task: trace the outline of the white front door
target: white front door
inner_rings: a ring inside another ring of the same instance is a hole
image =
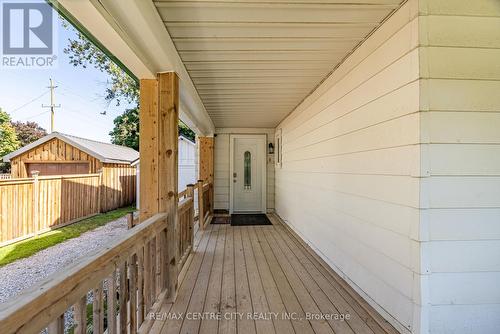
[[[266,159],[265,155],[266,151],[266,140],[265,136],[257,135],[234,135],[231,137],[232,143],[232,165],[230,179],[232,183],[232,208],[231,212],[265,212],[265,195]]]

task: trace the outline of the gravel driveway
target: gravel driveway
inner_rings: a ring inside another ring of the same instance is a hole
[[[82,257],[95,253],[110,241],[126,231],[127,231],[127,217],[125,216],[105,225],[84,233],[77,238],[71,239],[41,251],[28,258],[21,259],[0,268],[0,304],[19,294],[24,289],[30,287],[50,275],[64,268]]]

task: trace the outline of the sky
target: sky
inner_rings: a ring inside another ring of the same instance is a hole
[[[50,126],[50,112],[48,108],[42,108],[42,104],[50,105],[49,79],[52,78],[56,86],[55,93],[55,103],[62,106],[55,111],[55,131],[61,132],[109,143],[111,139],[108,133],[113,129],[113,120],[130,106],[123,102],[119,107],[113,102],[109,104],[104,98],[108,75],[90,66],[86,68],[70,65],[68,56],[62,51],[68,43],[69,38],[76,39],[77,35],[74,29],[65,29],[57,18],[56,42],[57,46],[57,65],[50,69],[10,69],[0,68],[0,108],[9,113],[13,121],[35,121],[49,132]],[[105,110],[107,115],[102,114]]]

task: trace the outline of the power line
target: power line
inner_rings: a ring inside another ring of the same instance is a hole
[[[83,111],[75,109],[71,108],[68,108],[66,105],[64,108],[64,111],[68,111],[75,114],[76,115],[82,120],[88,121],[88,122],[92,123],[98,127],[102,128],[103,129],[109,130],[108,128],[101,123],[97,122],[96,121],[96,120],[82,112]]]
[[[39,96],[33,99],[18,107],[11,111],[9,112],[12,113],[13,113],[27,106],[32,103],[41,98],[50,91],[47,90]]]
[[[25,118],[21,119],[26,121],[32,119],[45,114],[49,112],[50,111],[45,111],[43,112],[38,114]]]

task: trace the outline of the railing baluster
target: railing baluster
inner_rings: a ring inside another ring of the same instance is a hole
[[[55,319],[49,326],[48,329],[48,333],[51,334],[64,334],[64,314]]]
[[[146,315],[151,306],[151,265],[150,248],[149,241],[145,243],[144,250],[144,269],[143,273],[144,285],[144,289],[143,293],[144,299],[144,315],[146,318]]]
[[[160,253],[159,256],[160,256],[161,270],[161,277],[162,291],[168,288],[168,272],[167,274],[168,268],[167,247],[167,239],[166,230],[164,229],[159,232]]]
[[[115,269],[107,280],[108,285],[107,296],[107,334],[116,334],[116,271]]]
[[[150,296],[151,306],[153,305],[156,300],[156,270],[157,266],[156,259],[156,236],[151,239],[150,246],[151,267],[150,280],[150,285],[151,289],[150,292]]]
[[[129,266],[129,298],[130,302],[129,303],[130,313],[129,318],[130,316],[130,334],[135,334],[137,331],[137,280],[136,282],[137,276],[137,266],[136,261],[137,257],[135,254],[130,257]]]
[[[104,313],[103,300],[103,292],[102,290],[103,286],[101,281],[98,286],[98,287],[93,290],[93,334],[99,334],[103,333],[104,327],[104,321],[103,317]]]
[[[74,330],[74,334],[86,334],[87,330],[87,317],[86,304],[87,298],[85,294],[74,306],[74,318],[76,326]]]
[[[156,235],[154,244],[155,246],[155,253],[156,267],[155,265],[156,271],[156,276],[155,278],[156,282],[155,294],[154,298],[156,301],[158,296],[164,288],[163,282],[162,267],[163,266],[161,254],[161,249],[162,235],[161,231]]]
[[[120,271],[119,290],[120,288],[119,303],[120,333],[124,334],[128,334],[127,327],[127,321],[128,323],[127,314],[127,265],[126,261],[121,264],[119,269]]]
[[[198,207],[199,205],[198,215],[199,229],[202,230],[204,229],[204,219],[205,215],[204,208],[204,201],[203,180],[198,180],[197,185],[198,183]]]
[[[138,327],[140,327],[144,320],[144,251],[142,246],[137,253],[137,266],[138,270],[137,277],[137,286],[138,290],[137,297],[137,306],[138,310],[137,315],[137,319]]]

